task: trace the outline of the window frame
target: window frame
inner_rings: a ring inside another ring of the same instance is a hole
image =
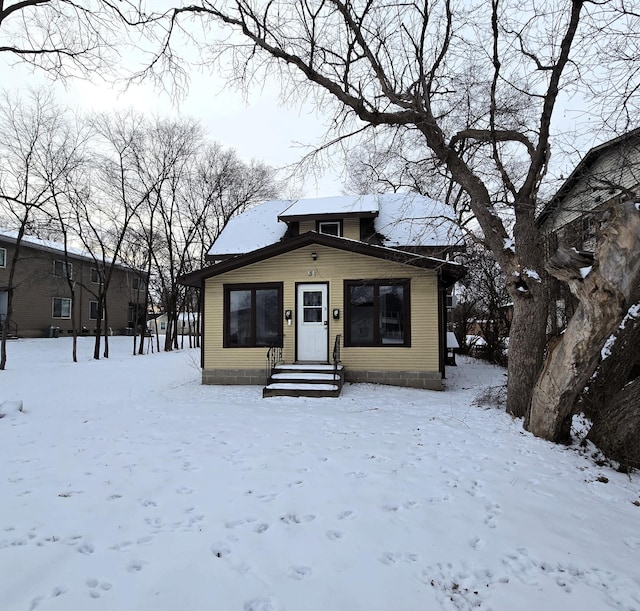
[[[98,268],[92,267],[90,270],[90,282],[94,284],[102,284],[101,277],[100,269]],[[94,274],[95,276],[96,279],[94,279]]]
[[[376,278],[374,279],[344,280],[344,298],[343,309],[345,314],[344,331],[344,347],[404,348],[411,347],[411,281],[407,278]],[[403,286],[403,343],[383,343],[380,332],[380,290],[381,286]],[[374,291],[373,302],[374,313],[373,342],[358,342],[351,337],[351,321],[352,315],[350,293],[351,287],[362,287],[365,286],[372,286]]]
[[[143,292],[146,288],[143,278],[137,275],[131,275],[129,279],[129,283],[131,290],[139,292]],[[139,286],[134,286],[137,284]]]
[[[342,219],[336,219],[334,220],[318,220],[316,226],[317,232],[324,235],[328,235],[338,237],[343,237],[343,223]],[[338,230],[337,234],[332,233],[328,233],[322,230],[322,225],[337,225]]]
[[[52,297],[52,318],[54,319],[67,320],[71,320],[72,299],[69,297]],[[62,302],[68,302],[68,312],[69,312],[68,316],[62,315],[63,309]],[[60,303],[60,316],[55,315],[56,310],[55,305],[57,299]]]
[[[7,249],[3,247],[0,247],[0,268],[6,268]]]
[[[73,264],[56,258],[53,262],[53,275],[56,277],[68,279],[73,279]],[[60,272],[58,272],[57,268],[58,264],[60,267]],[[69,273],[67,275],[67,269]]]
[[[283,347],[283,282],[271,282],[267,283],[223,284],[223,348],[267,348],[272,346],[270,345],[256,342],[256,291],[274,289],[277,291],[277,305],[276,309],[277,323],[277,337],[274,345],[278,347]],[[231,342],[230,316],[231,294],[234,291],[251,291],[251,325],[250,336],[252,340],[250,343],[239,345]]]
[[[89,320],[97,320],[98,318],[97,313],[98,315],[98,301],[96,300],[90,300],[89,303]],[[95,307],[95,316],[92,316],[92,308]]]

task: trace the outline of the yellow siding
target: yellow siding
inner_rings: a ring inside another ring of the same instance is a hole
[[[223,284],[243,283],[283,282],[283,310],[290,309],[295,312],[296,283],[313,282],[327,282],[329,286],[329,312],[336,307],[340,310],[340,320],[334,321],[329,317],[330,351],[336,334],[344,334],[343,280],[411,278],[411,347],[342,347],[341,354],[343,364],[350,370],[373,371],[428,371],[435,372],[439,370],[437,279],[436,272],[321,246],[310,246],[207,279],[205,285],[205,342],[204,369],[228,369],[265,367],[266,348],[245,348],[223,349]],[[284,325],[284,360],[292,363],[295,356],[295,319],[290,326]],[[312,250],[318,254],[315,263],[311,257]]]

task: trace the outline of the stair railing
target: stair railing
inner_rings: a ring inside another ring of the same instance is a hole
[[[282,357],[283,349],[281,346],[270,346],[267,352],[266,361],[266,385],[268,385],[271,378],[271,376],[276,365],[283,362],[283,355]]]
[[[333,369],[334,377],[334,381],[336,378],[338,369],[338,365],[340,362],[340,353],[341,335],[337,334],[335,338],[334,346],[332,354]]]

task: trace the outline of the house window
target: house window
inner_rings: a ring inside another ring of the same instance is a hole
[[[6,249],[4,248],[0,248],[0,268],[2,268],[6,267]]]
[[[71,319],[71,299],[67,298],[53,297],[52,314],[53,318],[67,319]]]
[[[53,271],[54,275],[58,277],[69,278],[69,279],[73,277],[73,265],[64,261],[55,260],[53,263]]]
[[[282,345],[282,283],[271,283],[269,284],[241,285],[225,285],[224,290],[224,347],[253,347]]]
[[[90,279],[91,283],[98,284],[100,284],[102,281],[101,273],[99,269],[95,268],[91,268],[90,273]]]
[[[98,318],[98,302],[94,300],[90,301],[89,302],[89,307],[90,311],[89,316],[90,320],[97,320]]]
[[[410,346],[410,330],[409,326],[410,316],[409,302],[410,284],[408,280],[368,280],[364,281],[345,281],[345,346]]]
[[[166,322],[162,321],[160,324],[160,330],[162,331],[166,331]]]
[[[140,291],[144,290],[144,281],[138,276],[131,276],[130,278],[130,282],[132,290],[136,291]]]
[[[337,236],[342,236],[342,225],[341,221],[319,221],[317,226],[318,232],[323,234]]]

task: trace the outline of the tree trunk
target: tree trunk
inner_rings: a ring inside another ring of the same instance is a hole
[[[607,456],[616,460],[625,468],[640,468],[640,352],[638,348],[640,341],[640,285],[633,300],[636,305],[632,307],[617,331],[612,345],[608,342],[607,352],[588,388],[581,398],[579,406],[592,421],[592,427],[587,437]]]
[[[600,352],[606,340],[617,328],[628,309],[634,288],[640,279],[640,207],[632,201],[612,207],[608,212],[596,248],[593,265],[573,249],[560,248],[549,264],[549,271],[556,277],[567,282],[572,292],[579,299],[579,305],[560,341],[550,350],[543,370],[534,389],[529,417],[525,425],[534,435],[553,441],[560,441],[567,437],[576,399],[596,369],[600,358]]]
[[[529,411],[531,394],[543,364],[546,333],[547,305],[543,295],[537,295],[514,299],[514,308],[509,337],[508,360],[507,411],[517,417],[525,417]]]
[[[624,470],[640,468],[640,377],[635,379],[624,387],[616,396],[600,407],[597,413],[597,418],[587,436],[607,457],[616,460]]]

